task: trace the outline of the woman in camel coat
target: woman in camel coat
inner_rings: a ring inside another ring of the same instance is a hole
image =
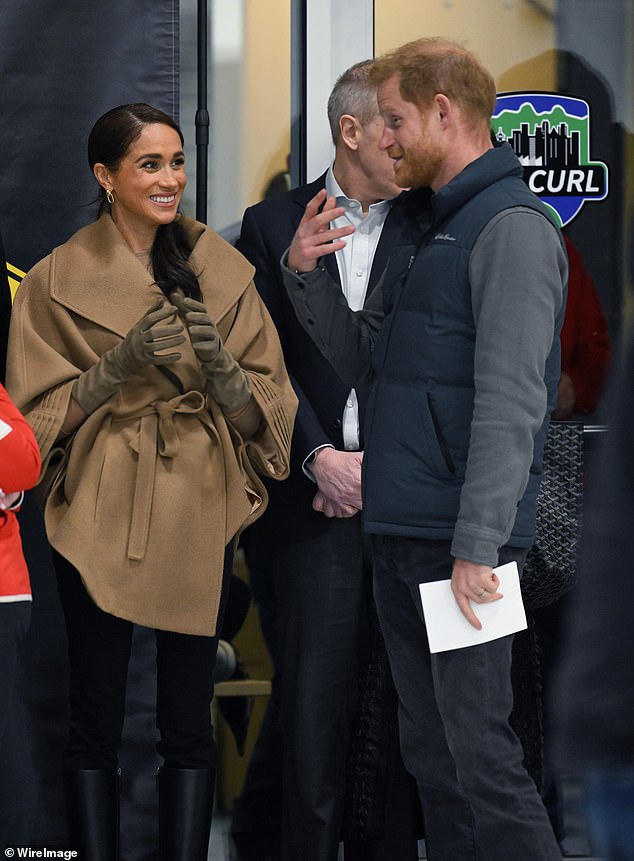
[[[285,479],[296,400],[285,370],[277,334],[255,290],[251,265],[206,226],[176,214],[186,180],[182,134],[171,118],[145,104],[114,108],[97,121],[89,139],[89,162],[100,185],[101,215],[30,270],[16,296],[9,339],[8,388],[35,432],[44,460],[40,490],[67,625],[71,674],[71,727],[64,759],[66,795],[71,837],[83,844],[87,860],[117,858],[117,753],[120,742],[132,622],[157,629],[157,721],[161,738],[158,748],[166,763],[159,776],[159,826],[161,859],[207,859],[216,753],[209,714],[219,618],[231,565],[233,540],[266,506],[266,494],[257,473]]]

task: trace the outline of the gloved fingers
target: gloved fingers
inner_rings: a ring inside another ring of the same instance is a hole
[[[184,343],[185,338],[182,325],[169,325],[167,326],[159,326],[143,334],[143,351],[148,361],[154,364],[158,364],[173,363],[179,360],[182,356],[181,352],[165,353],[164,351],[169,350]]]
[[[203,303],[190,297],[184,297],[182,300],[182,305],[186,312],[192,312],[204,314],[208,317],[208,311]]]
[[[186,297],[180,288],[177,288],[169,294],[169,301],[177,308],[180,315],[184,318],[190,314],[197,314],[202,315],[207,319],[209,318],[207,310],[203,303],[190,297]]]
[[[216,349],[218,349],[220,345],[220,337],[216,327],[209,323],[205,324],[198,324],[194,325],[188,329],[191,341],[193,345],[207,343],[212,343],[216,345]]]
[[[163,325],[156,325],[150,329],[143,332],[142,337],[144,343],[150,343],[153,341],[158,341],[164,338],[170,338],[179,335],[182,343],[185,339],[184,328],[180,322]]]
[[[185,314],[183,318],[187,327],[191,331],[192,327],[200,326],[204,326],[208,328],[214,327],[212,322],[206,313],[191,312],[191,311]]]
[[[164,332],[157,337],[157,333],[153,337],[144,341],[144,350],[147,352],[154,353],[162,350],[184,344],[185,338],[181,332],[171,333]]]
[[[183,342],[181,335],[170,339],[166,339],[146,345],[145,353],[146,361],[151,364],[166,364],[178,362],[183,356],[179,351],[166,353],[165,351],[178,346]]]
[[[146,315],[153,312],[158,310],[164,307],[165,303],[165,298],[162,296],[156,298],[148,310],[146,311]]]
[[[181,288],[176,288],[170,292],[169,297],[169,301],[180,310],[181,310],[183,302],[185,295]]]
[[[188,331],[192,346],[199,360],[205,367],[208,374],[210,367],[216,360],[222,346],[219,334],[215,326],[206,315],[195,313],[195,317],[204,317],[204,319],[189,326]],[[194,315],[194,312],[189,312],[187,316]]]
[[[159,298],[152,306],[139,323],[139,331],[146,332],[158,323],[172,318],[176,320],[178,312],[174,306]]]
[[[184,297],[179,288],[170,294],[170,299],[177,309],[180,316],[189,330],[196,326],[214,326],[203,303],[188,297]]]
[[[175,364],[182,358],[182,354],[179,352],[172,352],[170,353],[153,353],[148,356],[149,364],[158,365]]]
[[[196,299],[184,296],[181,290],[178,288],[170,293],[170,300],[178,311],[179,315],[186,325],[192,346],[206,373],[210,373],[222,347],[222,341],[215,325],[211,319],[204,304]]]

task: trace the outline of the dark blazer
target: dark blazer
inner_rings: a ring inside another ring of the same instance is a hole
[[[237,247],[256,268],[255,284],[267,307],[278,330],[288,371],[299,402],[291,449],[291,475],[285,482],[267,484],[270,495],[269,510],[253,528],[266,532],[268,540],[302,540],[318,534],[326,528],[328,520],[324,515],[313,511],[311,506],[317,487],[303,472],[301,465],[306,456],[318,446],[329,443],[338,449],[343,449],[342,416],[349,389],[340,379],[300,326],[286,293],[281,277],[280,259],[290,244],[308,203],[325,185],[326,173],[314,182],[261,202],[245,210]],[[385,269],[391,248],[400,235],[402,217],[398,206],[394,204],[385,222],[374,258],[367,291],[369,295]],[[336,282],[340,283],[335,255],[326,255],[322,261]],[[365,397],[361,390],[358,394],[362,414]]]

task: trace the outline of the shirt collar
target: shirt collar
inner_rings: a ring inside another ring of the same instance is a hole
[[[352,210],[356,212],[361,216],[361,206],[360,201],[347,197],[339,185],[336,179],[331,165],[328,169],[325,181],[325,186],[328,198],[335,197],[338,206],[342,207],[348,212]],[[391,208],[392,200],[382,200],[371,204],[369,208],[369,214],[376,215],[384,215]]]

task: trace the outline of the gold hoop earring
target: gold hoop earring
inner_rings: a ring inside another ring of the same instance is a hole
[[[109,204],[111,205],[114,203],[115,199],[113,192],[109,189],[107,189],[106,192],[106,198]]]

